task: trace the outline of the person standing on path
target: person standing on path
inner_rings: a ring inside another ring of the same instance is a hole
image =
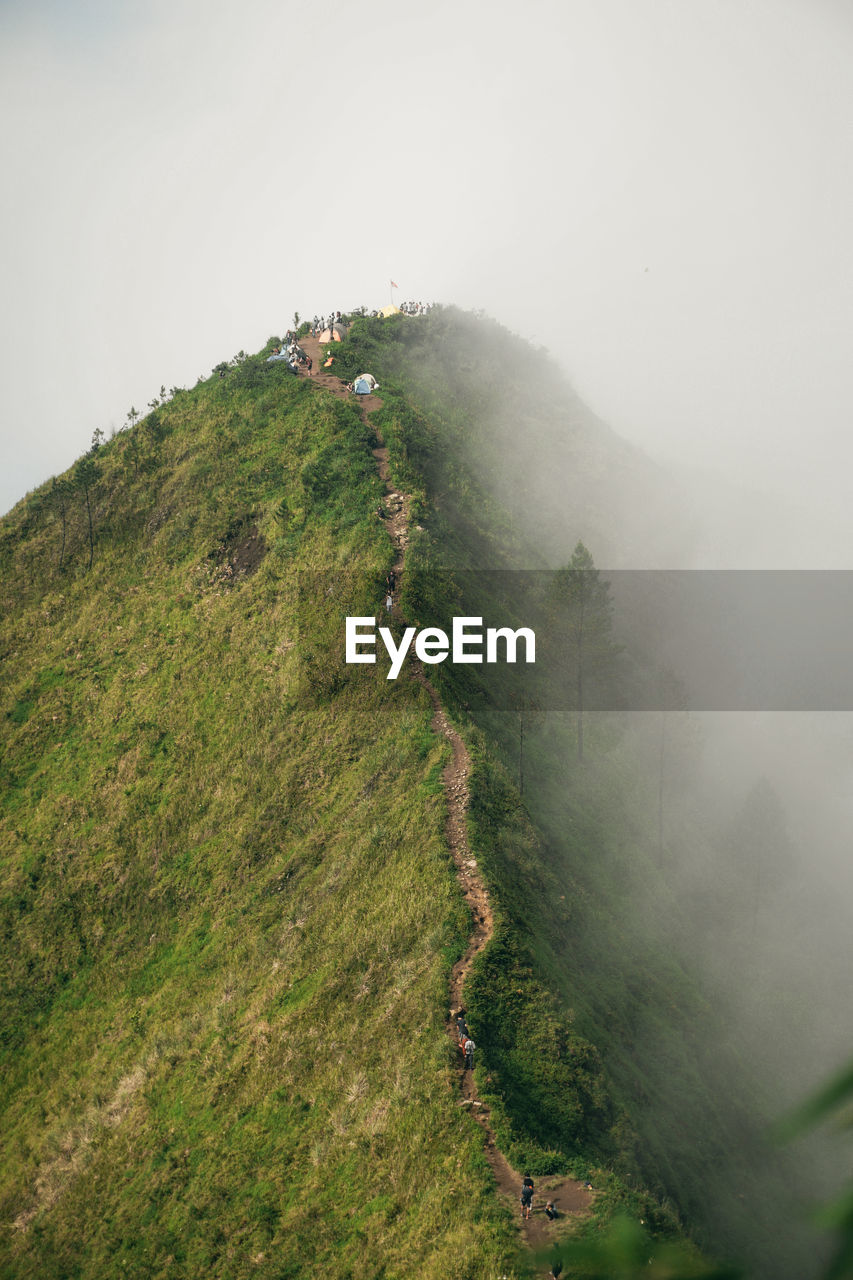
[[[454,1026],[458,1045],[460,1049],[464,1049],[464,1044],[469,1035],[466,1020],[465,1009],[461,1007],[455,1011],[451,1009],[451,1016],[454,1021]]]
[[[464,1065],[463,1069],[469,1070],[473,1069],[474,1062],[473,1062],[475,1046],[474,1042],[468,1037],[465,1041],[463,1046],[464,1058]]]
[[[534,1189],[534,1183],[528,1174],[525,1174],[523,1178],[520,1197],[522,1217],[529,1220],[532,1210],[532,1201]]]

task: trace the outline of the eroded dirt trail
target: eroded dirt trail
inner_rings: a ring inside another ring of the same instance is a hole
[[[464,985],[475,959],[491,938],[494,929],[493,912],[476,860],[468,845],[466,816],[469,800],[468,779],[472,762],[463,740],[450,720],[422,666],[416,659],[410,659],[412,674],[424,688],[433,707],[432,728],[450,744],[451,756],[442,774],[447,806],[446,838],[457,870],[457,879],[471,913],[473,928],[464,954],[452,969],[448,1008],[453,1011],[464,1005]],[[458,1104],[469,1109],[484,1131],[485,1153],[501,1192],[512,1201],[524,1240],[532,1247],[541,1247],[556,1237],[559,1228],[550,1224],[543,1211],[545,1200],[553,1199],[563,1220],[588,1214],[593,1196],[585,1184],[572,1179],[550,1178],[539,1182],[534,1200],[534,1215],[528,1220],[520,1219],[519,1198],[522,1173],[514,1169],[496,1144],[489,1107],[480,1100],[472,1072],[462,1070],[461,1053],[457,1070],[462,1098]],[[371,425],[380,443],[373,451],[386,492],[382,518],[396,551],[394,569],[398,577],[404,566],[409,530],[410,497],[396,488],[392,482],[387,448],[375,423]],[[327,347],[307,337],[300,344],[313,361],[312,381],[341,398],[349,398],[344,382],[322,366]],[[381,396],[355,396],[363,419],[382,404]],[[458,1050],[455,1023],[450,1013],[445,1026],[454,1048]],[[399,614],[396,598],[393,611]]]

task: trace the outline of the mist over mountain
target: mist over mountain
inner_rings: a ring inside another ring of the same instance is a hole
[[[622,1211],[643,1227],[651,1250],[678,1243],[701,1275],[699,1255],[744,1261],[754,1277],[817,1277],[827,1246],[804,1226],[806,1205],[835,1186],[837,1163],[822,1146],[793,1154],[768,1145],[767,1125],[843,1055],[848,879],[841,876],[845,767],[820,721],[807,734],[680,713],[586,713],[581,753],[578,710],[483,704],[472,668],[443,666],[397,681],[343,663],[343,618],[390,612],[390,628],[501,606],[487,570],[558,570],[583,541],[602,570],[665,568],[701,561],[709,537],[679,485],[589,412],[548,357],[485,317],[439,307],[425,317],[356,318],[343,343],[317,347],[312,377],[270,360],[281,340],[223,362],[194,388],[160,396],[150,413],[17,504],[0,526],[3,571],[2,998],[3,1111],[8,1153],[2,1185],[3,1267],[10,1276],[161,1274],[295,1276],[320,1267],[352,1276],[527,1276],[536,1235],[521,1227],[488,1152],[541,1182],[574,1180],[588,1200],[542,1239],[597,1239]],[[475,869],[488,899],[489,929],[462,988],[478,1058],[464,1073],[446,1024],[453,976],[485,914],[462,890]],[[358,403],[343,383],[367,369],[379,379],[379,397]],[[465,747],[466,772],[447,779],[457,748],[436,726],[439,707]],[[454,863],[454,789],[471,856]],[[650,660],[630,632],[617,638],[636,666]]]
[[[769,707],[756,713],[652,713],[630,716],[622,748],[646,781],[635,799],[680,912],[676,952],[700,971],[727,1027],[722,1037],[760,1063],[772,1085],[775,1109],[790,1105],[847,1060],[851,1028],[843,993],[853,954],[844,921],[853,892],[846,847],[849,830],[849,713],[785,713]],[[818,523],[811,539],[802,537],[804,522],[790,502],[712,475],[669,474],[620,439],[588,410],[543,353],[529,352],[513,335],[490,323],[454,315],[452,341],[412,339],[383,351],[384,368],[403,372],[415,402],[443,422],[439,456],[453,443],[453,461],[467,460],[466,482],[502,504],[494,524],[513,535],[492,543],[493,558],[478,563],[506,563],[506,544],[523,531],[522,563],[565,563],[578,536],[595,549],[597,564],[617,570],[663,566],[741,571],[771,570],[844,565],[844,542],[834,548]],[[631,912],[653,918],[649,931],[658,938],[669,934],[656,883],[641,876],[634,884]],[[485,505],[475,493],[466,511],[452,511],[452,480],[442,493],[441,465],[434,463],[439,504],[458,525],[476,520],[470,510]],[[651,666],[654,662],[635,612],[623,619],[625,647]],[[819,1158],[829,1186],[844,1176],[846,1149],[830,1139]],[[755,792],[775,815],[770,831],[738,820]],[[811,660],[820,668],[820,653],[826,619],[814,616]],[[562,769],[543,764],[558,791],[568,785]],[[721,659],[738,669],[736,634],[725,634],[732,647]],[[786,638],[767,635],[768,660]]]

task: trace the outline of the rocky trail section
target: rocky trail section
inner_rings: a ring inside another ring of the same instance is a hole
[[[411,660],[411,670],[429,697],[433,709],[432,728],[448,742],[452,753],[442,775],[447,807],[446,837],[457,871],[457,878],[471,914],[473,929],[464,953],[451,970],[450,1007],[455,1010],[464,1005],[463,987],[475,959],[490,940],[494,927],[493,914],[486,889],[468,842],[466,816],[469,799],[470,756],[462,738],[450,720],[433,685],[416,659]],[[533,1216],[527,1220],[519,1219],[522,1236],[530,1247],[539,1248],[563,1233],[559,1228],[560,1221],[587,1215],[594,1196],[584,1183],[569,1178],[550,1178],[537,1183]],[[518,1214],[522,1173],[515,1171],[497,1145],[488,1106],[480,1100],[472,1072],[463,1070],[460,1062],[458,1073],[462,1097],[458,1105],[468,1108],[484,1131],[485,1153],[502,1194],[513,1202],[514,1213]],[[403,569],[408,541],[410,499],[396,488],[391,479],[388,450],[375,424],[371,424],[380,444],[373,451],[386,492],[381,516],[396,551],[394,569],[397,576]],[[323,367],[326,346],[311,338],[303,338],[300,343],[313,362],[312,382],[342,398],[349,397],[344,382]],[[363,419],[382,404],[380,396],[356,396]],[[549,1222],[541,1208],[547,1199],[553,1200],[560,1214],[556,1225]],[[449,1016],[445,1027],[455,1048],[458,1042],[453,1017]]]

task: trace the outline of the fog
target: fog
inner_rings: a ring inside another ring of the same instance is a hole
[[[480,309],[550,353],[582,398],[625,444],[644,480],[611,479],[609,546],[577,527],[603,568],[850,568],[853,390],[848,338],[853,329],[853,171],[847,161],[853,102],[853,15],[837,0],[759,0],[746,6],[646,0],[534,0],[523,8],[504,2],[402,6],[383,0],[309,8],[287,1],[249,0],[238,9],[182,0],[5,3],[0,5],[0,85],[5,196],[0,213],[3,296],[0,510],[73,463],[97,429],[116,430],[164,386],[188,386],[240,349],[253,350],[301,315],[386,303],[393,279],[398,296]],[[852,1031],[840,975],[848,964],[853,717],[766,713],[701,718],[695,770],[668,799],[674,823],[735,814],[762,777],[779,799],[797,864],[784,890],[756,926],[764,964],[810,1001],[802,1043],[789,1046],[789,1096],[836,1066]],[[533,481],[545,487],[564,442],[544,433],[529,440]],[[707,869],[685,849],[672,872],[688,906]],[[746,1029],[755,1011],[735,974],[714,967]],[[720,926],[708,949],[739,959],[739,944]],[[545,533],[555,545],[569,534],[554,523]]]
[[[575,670],[556,668],[546,642],[527,686],[494,688],[507,767],[518,778],[520,696],[545,716],[525,734],[525,796],[536,819],[561,814],[546,838],[555,849],[586,804],[599,804],[614,847],[596,847],[614,891],[601,916],[617,913],[627,883],[626,935],[636,929],[667,944],[664,953],[700,978],[713,1015],[701,1030],[691,1028],[715,1112],[731,1121],[749,1079],[761,1081],[761,1097],[747,1113],[766,1121],[798,1103],[849,1058],[852,1031],[848,992],[853,950],[849,921],[853,890],[850,848],[853,723],[851,697],[849,643],[853,578],[849,572],[707,570],[707,546],[774,546],[774,562],[801,564],[789,505],[781,494],[759,501],[725,478],[703,480],[709,501],[700,508],[673,469],[655,464],[584,405],[553,361],[531,350],[504,381],[500,364],[512,365],[514,339],[497,325],[455,317],[452,342],[425,344],[409,344],[404,376],[413,395],[427,400],[439,365],[450,394],[438,438],[464,457],[469,509],[457,513],[475,548],[480,548],[478,481],[499,501],[509,547],[529,558],[513,593],[500,573],[491,594],[518,603],[514,626],[547,595],[547,571],[567,562],[582,538],[612,588],[616,637],[626,647],[612,688],[596,703],[587,682],[585,702],[611,709],[586,715],[584,764],[580,767],[572,706]],[[798,1154],[798,1180],[787,1182],[797,1203],[782,1209],[765,1166],[748,1177],[756,1235],[733,1245],[736,1256],[750,1256],[751,1274],[804,1280],[819,1273],[821,1257],[798,1230],[808,1201],[828,1197],[849,1171],[849,1149],[832,1138]],[[658,1025],[647,1043],[632,1025],[625,1036],[650,1088],[642,1106],[645,1135],[666,1133],[671,1153],[685,1153],[699,1128],[699,1089],[687,1099],[686,1068],[668,1083],[662,1077]],[[484,597],[485,558],[473,574],[456,573],[467,613],[480,614]],[[716,1196],[743,1197],[729,1182],[704,1195],[705,1222],[726,1222],[731,1212]],[[681,677],[684,713],[656,694],[660,676]],[[641,984],[629,948],[621,956],[620,978],[631,991]],[[564,865],[582,914],[586,867]],[[566,930],[567,962],[577,991],[587,978],[582,958],[571,968],[572,930]],[[739,1153],[736,1140],[726,1145],[729,1178]],[[442,512],[449,520],[454,498],[439,488]],[[744,1128],[742,1146],[745,1163],[755,1154]],[[787,1156],[774,1151],[768,1163],[778,1169]],[[769,1233],[779,1246],[761,1255]]]
[[[837,529],[850,530],[844,489],[852,391],[846,337],[851,327],[851,172],[845,160],[853,91],[849,75],[853,21],[846,6],[826,0],[684,6],[661,0],[553,3],[453,5],[439,2],[420,12],[379,0],[354,8],[337,1],[315,16],[294,4],[252,0],[238,11],[191,0],[110,6],[104,0],[0,6],[4,162],[3,247],[2,510],[80,454],[97,428],[121,427],[132,404],[141,409],[162,385],[188,385],[239,349],[256,349],[294,314],[387,302],[392,278],[405,296],[482,309],[556,354],[584,398],[625,438],[699,476],[714,470],[750,504],[756,491],[790,514],[812,564],[841,564]],[[705,547],[706,564],[757,564],[744,534],[736,545],[717,535]],[[753,531],[761,556],[779,554],[764,525]],[[713,505],[717,485],[702,483],[703,500]]]

